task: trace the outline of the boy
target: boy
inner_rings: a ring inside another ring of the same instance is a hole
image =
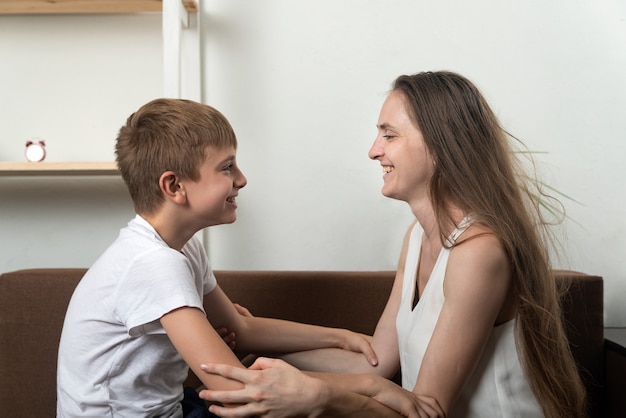
[[[122,231],[117,239],[92,266],[76,288],[67,311],[59,349],[57,384],[57,416],[62,417],[84,416],[183,417],[183,383],[190,367],[208,388],[231,389],[241,387],[240,383],[201,372],[200,363],[217,362],[244,367],[213,327],[226,327],[236,333],[238,349],[248,352],[289,352],[324,347],[337,347],[362,352],[374,363],[374,354],[365,337],[346,330],[324,328],[271,319],[241,316],[217,284],[202,246],[193,234],[206,227],[234,222],[236,218],[236,196],[247,180],[236,164],[236,137],[230,125],[223,115],[209,106],[180,99],[157,99],[143,106],[129,118],[119,133],[116,144],[116,161],[134,204],[136,215]],[[206,313],[203,307],[203,296],[208,303]]]

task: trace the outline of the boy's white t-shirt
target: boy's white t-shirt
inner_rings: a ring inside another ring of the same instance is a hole
[[[90,268],[75,290],[67,311],[59,348],[57,379],[57,417],[107,416],[112,417],[183,417],[180,402],[183,396],[182,384],[188,373],[188,367],[171,343],[159,321],[163,315],[175,309],[186,306],[203,310],[203,296],[215,288],[216,281],[201,243],[194,236],[180,252],[169,247],[146,220],[137,215],[120,233],[117,239]]]

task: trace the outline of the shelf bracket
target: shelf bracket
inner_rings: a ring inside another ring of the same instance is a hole
[[[200,35],[200,23],[197,8],[190,7],[188,1],[182,0],[163,0],[162,18],[163,22],[163,80],[164,86],[163,91],[164,97],[177,98],[184,98],[202,102]]]

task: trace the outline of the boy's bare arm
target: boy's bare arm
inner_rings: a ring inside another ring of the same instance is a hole
[[[370,344],[370,337],[342,329],[322,327],[282,320],[241,315],[218,285],[208,296],[207,316],[212,325],[216,327],[225,327],[236,334],[236,346],[241,352],[268,353],[282,353],[332,347],[362,353],[370,364],[377,365],[376,355]]]
[[[239,383],[231,381],[220,376],[211,376],[201,371],[200,364],[207,363],[221,363],[242,368],[244,367],[214,327],[226,327],[236,333],[237,346],[241,351],[258,352],[285,352],[322,347],[340,347],[356,351],[363,351],[371,358],[376,359],[367,339],[349,331],[333,329],[265,318],[244,317],[238,312],[218,285],[208,296],[206,314],[196,307],[182,307],[165,314],[161,319],[161,323],[171,341],[188,365],[207,387],[226,390],[242,387]]]
[[[172,343],[192,370],[200,379],[206,387],[219,388],[224,390],[242,388],[241,384],[223,377],[214,375],[209,375],[201,370],[200,365],[209,361],[220,361],[235,367],[244,367],[232,351],[207,320],[206,316],[200,309],[189,307],[183,307],[168,313],[161,318],[161,323]]]

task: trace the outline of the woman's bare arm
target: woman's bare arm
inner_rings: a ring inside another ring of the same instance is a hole
[[[415,224],[412,222],[405,235],[393,286],[384,310],[378,322],[372,339],[371,344],[378,357],[378,364],[375,368],[363,360],[362,356],[356,356],[350,352],[335,350],[315,350],[303,352],[296,352],[280,356],[284,360],[302,370],[321,372],[362,374],[367,373],[376,374],[383,377],[390,378],[399,370],[398,340],[395,323],[401,296],[404,271],[404,267],[410,234]]]
[[[444,417],[443,412],[433,400],[422,399],[420,404],[413,402],[413,396],[402,395],[403,390],[385,379],[377,376],[335,375],[319,375],[322,379],[306,375],[283,361],[275,359],[259,358],[248,371],[225,365],[209,364],[202,367],[205,371],[243,382],[245,386],[243,390],[229,391],[204,390],[199,395],[204,399],[238,406],[230,407],[211,406],[210,411],[223,417],[251,417],[255,416],[270,417],[301,416],[318,417],[396,417],[427,418]],[[382,387],[385,382],[398,388],[392,401],[387,397],[387,401],[397,408],[401,413],[377,401],[376,396],[386,396]],[[368,382],[360,385],[367,386],[369,393],[365,395],[352,391],[345,386],[350,377],[356,382]]]
[[[494,235],[482,235],[469,239],[473,235],[478,235],[483,232],[480,228],[472,227],[463,236],[467,241],[453,248],[450,254],[444,280],[444,289],[445,301],[429,344],[421,364],[420,372],[413,390],[415,394],[431,396],[436,399],[445,411],[449,411],[482,355],[486,343],[499,319],[507,320],[512,318],[512,314],[505,318],[499,313],[510,309],[505,306],[505,301],[512,293],[512,282],[508,258],[502,246]]]

